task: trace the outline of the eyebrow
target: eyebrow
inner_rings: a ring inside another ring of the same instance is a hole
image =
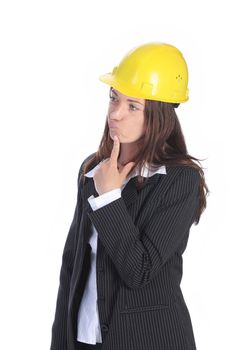
[[[129,99],[127,99],[128,102],[132,102],[140,104],[143,106],[145,105],[140,102],[135,100]],[[114,89],[112,87],[111,91],[118,96],[118,95]]]

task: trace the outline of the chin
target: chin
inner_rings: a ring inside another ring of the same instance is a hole
[[[113,141],[115,141],[113,139],[115,135],[118,137],[120,143],[121,141],[121,136],[120,136],[116,133],[110,133],[110,136]]]

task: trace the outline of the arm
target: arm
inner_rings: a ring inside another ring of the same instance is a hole
[[[88,214],[92,222],[96,228],[99,236],[121,277],[129,288],[140,288],[149,283],[171,256],[175,253],[183,239],[187,237],[190,227],[194,221],[199,200],[198,196],[199,182],[200,180],[198,172],[189,167],[185,167],[180,175],[173,183],[164,197],[162,206],[155,208],[145,228],[140,232],[139,228],[135,225],[129,213],[122,197],[94,211],[90,211]],[[150,205],[153,211],[153,203],[148,203],[149,207]]]
[[[83,162],[81,166],[79,171],[77,184],[78,188],[77,201],[73,218],[72,222],[70,226],[68,234],[63,251],[62,259],[62,263],[60,271],[60,282],[58,292],[56,305],[55,316],[52,328],[52,334],[51,345],[50,350],[67,350],[67,326],[68,302],[70,286],[71,277],[73,269],[74,257],[75,253],[74,250],[77,230],[78,224],[79,226],[80,211],[82,207],[81,202],[80,184],[81,173]]]

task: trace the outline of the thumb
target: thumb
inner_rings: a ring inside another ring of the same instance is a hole
[[[122,168],[121,175],[124,177],[122,178],[126,178],[127,175],[135,164],[135,162],[131,162],[127,164],[126,164],[123,169]]]

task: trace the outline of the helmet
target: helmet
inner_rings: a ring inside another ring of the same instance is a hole
[[[133,97],[166,102],[177,103],[188,101],[188,70],[186,62],[181,52],[176,47],[164,43],[152,42],[137,47],[128,52],[123,58],[119,64],[113,68],[112,72],[100,76],[99,79],[103,82],[113,87],[124,94]]]

